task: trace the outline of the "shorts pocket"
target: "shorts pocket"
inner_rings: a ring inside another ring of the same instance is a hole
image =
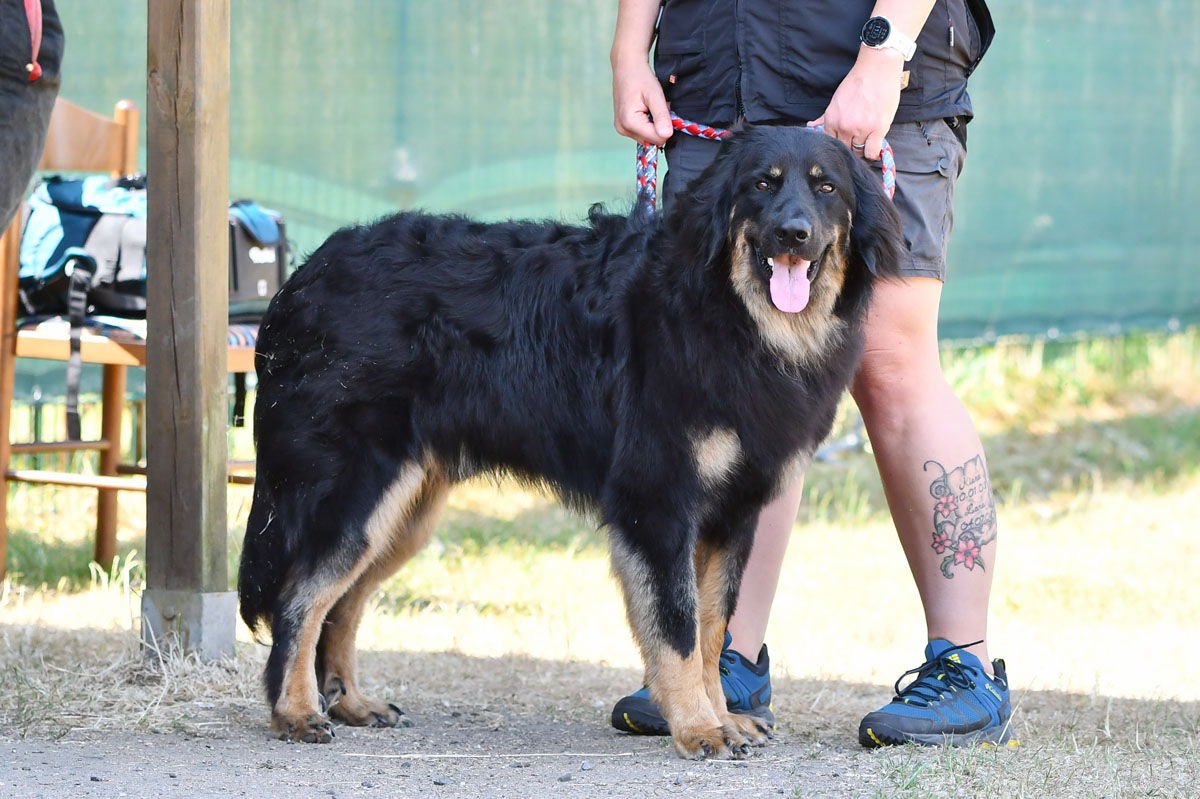
[[[30,76],[26,66],[32,62],[32,43],[28,20],[26,16],[23,3],[0,3],[0,76],[28,82]]]
[[[922,123],[898,123],[888,132],[887,139],[892,148],[896,164],[896,194],[894,200],[901,217],[904,237],[918,274],[936,270],[943,270],[953,223],[953,204],[956,182],[965,163],[965,152],[944,120]]]

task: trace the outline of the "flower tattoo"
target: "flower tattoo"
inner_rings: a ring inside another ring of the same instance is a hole
[[[980,548],[973,539],[967,538],[963,538],[959,540],[957,550],[954,555],[954,564],[964,564],[968,570],[972,570],[976,562],[979,558]],[[980,563],[982,569],[982,561]]]
[[[930,484],[930,493],[934,500],[932,519],[933,526],[931,548],[939,555],[944,555],[940,565],[943,575],[948,579],[954,579],[953,569],[960,566],[971,572],[978,566],[981,571],[987,569],[981,553],[983,547],[994,540],[996,535],[996,514],[988,475],[981,456],[977,456],[961,466],[948,470],[940,463],[930,460],[923,465],[927,472],[934,466],[942,473]]]
[[[933,541],[932,546],[935,551],[939,554],[943,553],[951,544],[951,536],[943,530],[933,532]]]

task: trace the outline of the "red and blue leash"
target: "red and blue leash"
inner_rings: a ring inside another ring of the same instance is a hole
[[[649,142],[642,142],[637,145],[636,174],[636,186],[639,198],[647,205],[651,212],[655,210],[657,202],[657,166],[659,147]],[[686,134],[715,141],[719,141],[730,135],[731,131],[703,125],[683,119],[672,112],[670,115],[672,127],[676,130]],[[894,155],[891,147],[885,139],[882,144],[881,157],[883,177],[882,182],[883,188],[890,198],[894,196],[896,179]],[[821,126],[807,128],[814,131],[822,131]]]

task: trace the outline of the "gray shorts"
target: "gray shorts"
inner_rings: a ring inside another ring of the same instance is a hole
[[[893,150],[897,172],[895,204],[901,216],[904,236],[908,249],[908,260],[900,266],[903,275],[929,277],[944,280],[946,273],[946,256],[953,224],[953,200],[956,181],[964,168],[966,152],[964,147],[944,120],[938,119],[922,123],[898,123],[892,126],[886,137]],[[669,205],[678,191],[703,171],[715,156],[717,149],[715,142],[676,132],[668,142],[666,153],[669,168],[663,180],[663,206]],[[879,162],[872,162],[872,169],[880,169]]]

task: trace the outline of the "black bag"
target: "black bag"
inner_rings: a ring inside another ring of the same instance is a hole
[[[277,213],[260,207],[254,201],[242,199],[231,204],[229,218],[230,273],[229,294],[229,313],[231,321],[257,321],[261,319],[271,299],[287,278],[289,266],[289,252],[284,219]]]

